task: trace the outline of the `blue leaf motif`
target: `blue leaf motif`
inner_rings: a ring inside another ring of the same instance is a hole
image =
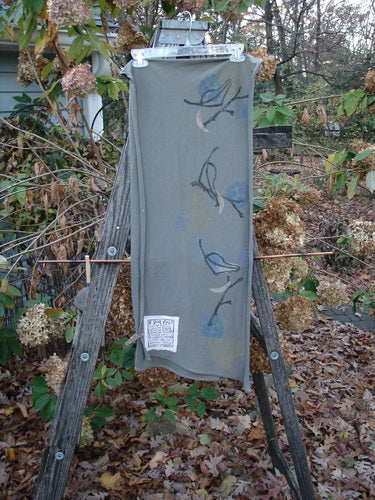
[[[246,183],[241,181],[237,181],[226,190],[224,198],[233,203],[238,209],[242,208],[247,204],[248,200],[248,189]]]
[[[204,336],[216,338],[221,338],[224,334],[224,328],[222,323],[219,317],[215,316],[211,323],[211,325],[207,320],[202,326],[203,332],[202,332]]]
[[[214,251],[206,253],[203,248],[201,239],[199,239],[198,242],[202,255],[206,263],[211,270],[215,275],[231,272],[237,272],[240,270],[240,266],[236,264],[226,261],[218,252]]]
[[[221,84],[220,80],[218,76],[214,74],[210,74],[202,80],[200,82],[197,89],[198,90],[198,94],[202,97],[204,94],[208,95],[208,92],[213,92],[212,96],[214,96],[214,92],[218,90],[220,88]],[[216,100],[219,96],[219,93],[216,98]]]

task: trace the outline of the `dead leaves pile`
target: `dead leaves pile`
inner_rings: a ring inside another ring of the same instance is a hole
[[[245,395],[237,383],[223,380],[216,388],[222,397],[209,405],[207,418],[201,419],[187,410],[178,415],[177,423],[148,424],[143,417],[151,404],[150,391],[134,380],[106,394],[104,404],[113,408],[117,414],[107,426],[96,432],[96,439],[91,447],[80,448],[74,458],[65,496],[70,499],[159,499],[202,500],[220,498],[240,498],[290,499],[291,493],[282,475],[273,472],[261,421],[256,409],[254,392]],[[361,331],[354,327],[333,322],[321,317],[303,334],[284,333],[293,348],[295,363],[290,380],[309,458],[314,483],[320,499],[369,499],[374,497],[375,469],[373,458],[375,446],[373,334]],[[4,459],[0,468],[0,483],[6,499],[32,498],[41,455],[47,443],[48,433],[36,412],[29,407],[28,388],[33,367],[21,360],[0,375],[0,448]],[[271,385],[270,392],[281,446],[289,460],[287,439],[280,418],[275,390]]]

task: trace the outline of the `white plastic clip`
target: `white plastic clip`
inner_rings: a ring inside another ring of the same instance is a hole
[[[136,67],[146,67],[148,66],[148,62],[147,59],[144,58],[144,51],[140,50],[136,51],[133,52],[135,53],[132,53],[133,58],[134,56],[133,66]]]
[[[245,60],[245,56],[243,53],[243,46],[242,44],[238,44],[237,43],[238,47],[235,45],[233,49],[233,52],[229,58],[231,62],[241,62]]]

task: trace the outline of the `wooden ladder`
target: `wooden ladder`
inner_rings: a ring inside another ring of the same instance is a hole
[[[99,351],[103,338],[107,319],[120,267],[118,263],[96,263],[93,267],[92,277],[85,305],[79,319],[76,330],[66,376],[59,393],[48,446],[44,453],[39,473],[35,496],[37,500],[57,500],[62,498],[75,448],[79,441],[82,419]],[[296,498],[302,500],[311,500],[315,498],[304,447],[280,344],[274,317],[260,260],[256,241],[254,236],[253,293],[259,320],[253,314],[251,320],[251,331],[267,354],[269,359],[295,470],[295,476],[291,471],[279,447],[266,384],[262,373],[252,373],[273,466],[285,476]],[[102,227],[95,258],[99,260],[121,260],[130,234],[130,184],[128,151],[126,146],[122,153],[105,221]],[[254,150],[269,147],[286,147],[291,141],[291,127],[273,127],[254,130]]]
[[[85,305],[78,321],[65,379],[60,389],[48,445],[42,460],[35,495],[35,500],[57,500],[63,497],[70,466],[76,446],[79,441],[82,420],[100,347],[104,336],[106,323],[120,267],[118,263],[96,263],[93,267],[92,276]],[[267,389],[262,373],[252,373],[273,466],[283,473],[296,498],[300,500],[313,500],[315,497],[292,395],[261,263],[256,242],[254,238],[253,294],[260,322],[253,315],[251,319],[251,331],[268,355],[296,474],[291,472],[279,446]],[[123,150],[94,260],[121,260],[125,252],[125,246],[130,236],[130,183],[128,149],[126,145]],[[186,34],[196,37],[195,43],[203,43],[204,35],[208,23],[170,20],[162,20],[159,29],[156,33],[157,43],[178,44],[178,36],[186,38]],[[253,135],[253,149],[290,148],[292,144],[292,128],[288,126],[254,128]]]

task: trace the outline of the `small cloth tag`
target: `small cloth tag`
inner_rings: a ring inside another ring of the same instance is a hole
[[[163,316],[144,316],[144,340],[146,351],[155,350],[164,350],[176,352],[177,348],[178,335],[179,317]]]

